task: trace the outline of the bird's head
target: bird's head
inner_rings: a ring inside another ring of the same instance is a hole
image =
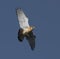
[[[23,34],[26,33],[27,33],[35,29],[35,26],[29,26],[31,27],[26,27],[28,28],[24,29]]]
[[[35,28],[35,26],[31,26],[31,30],[34,30]]]

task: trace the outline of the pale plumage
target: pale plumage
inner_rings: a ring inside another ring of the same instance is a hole
[[[23,9],[17,9],[17,12],[19,24],[22,29],[25,29],[29,27],[28,18],[27,17],[22,10]]]
[[[23,34],[25,34],[25,33],[30,31],[34,29],[35,28],[32,26],[33,27],[29,26],[28,20],[29,20],[27,16],[26,16],[21,8],[19,9],[17,9],[17,14],[20,27],[21,28],[23,29]]]

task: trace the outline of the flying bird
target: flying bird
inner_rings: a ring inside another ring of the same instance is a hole
[[[19,27],[18,34],[18,39],[21,43],[24,39],[25,36],[32,50],[34,50],[35,46],[35,40],[36,36],[33,34],[33,30],[35,27],[34,26],[30,26],[28,21],[29,21],[28,17],[27,17],[21,8],[17,8],[16,11],[17,16],[19,23],[20,29]]]

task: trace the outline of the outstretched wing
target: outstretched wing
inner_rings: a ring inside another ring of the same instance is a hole
[[[22,29],[26,29],[25,28],[29,27],[28,18],[27,17],[22,10],[22,9],[19,8],[15,11],[17,11],[17,13],[19,24]]]
[[[19,29],[18,34],[18,39],[21,43],[24,39],[24,35],[22,34],[23,30],[21,29]]]
[[[26,35],[26,37],[32,50],[34,50],[35,46],[35,38],[36,38],[32,31],[30,32]]]

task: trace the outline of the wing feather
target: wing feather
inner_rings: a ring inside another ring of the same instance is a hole
[[[22,29],[24,29],[28,27],[29,27],[28,18],[27,17],[22,10],[23,9],[17,9],[17,13],[19,24]]]
[[[35,40],[36,36],[34,35],[32,31],[30,32],[26,35],[26,37],[30,46],[33,51],[35,47]]]

